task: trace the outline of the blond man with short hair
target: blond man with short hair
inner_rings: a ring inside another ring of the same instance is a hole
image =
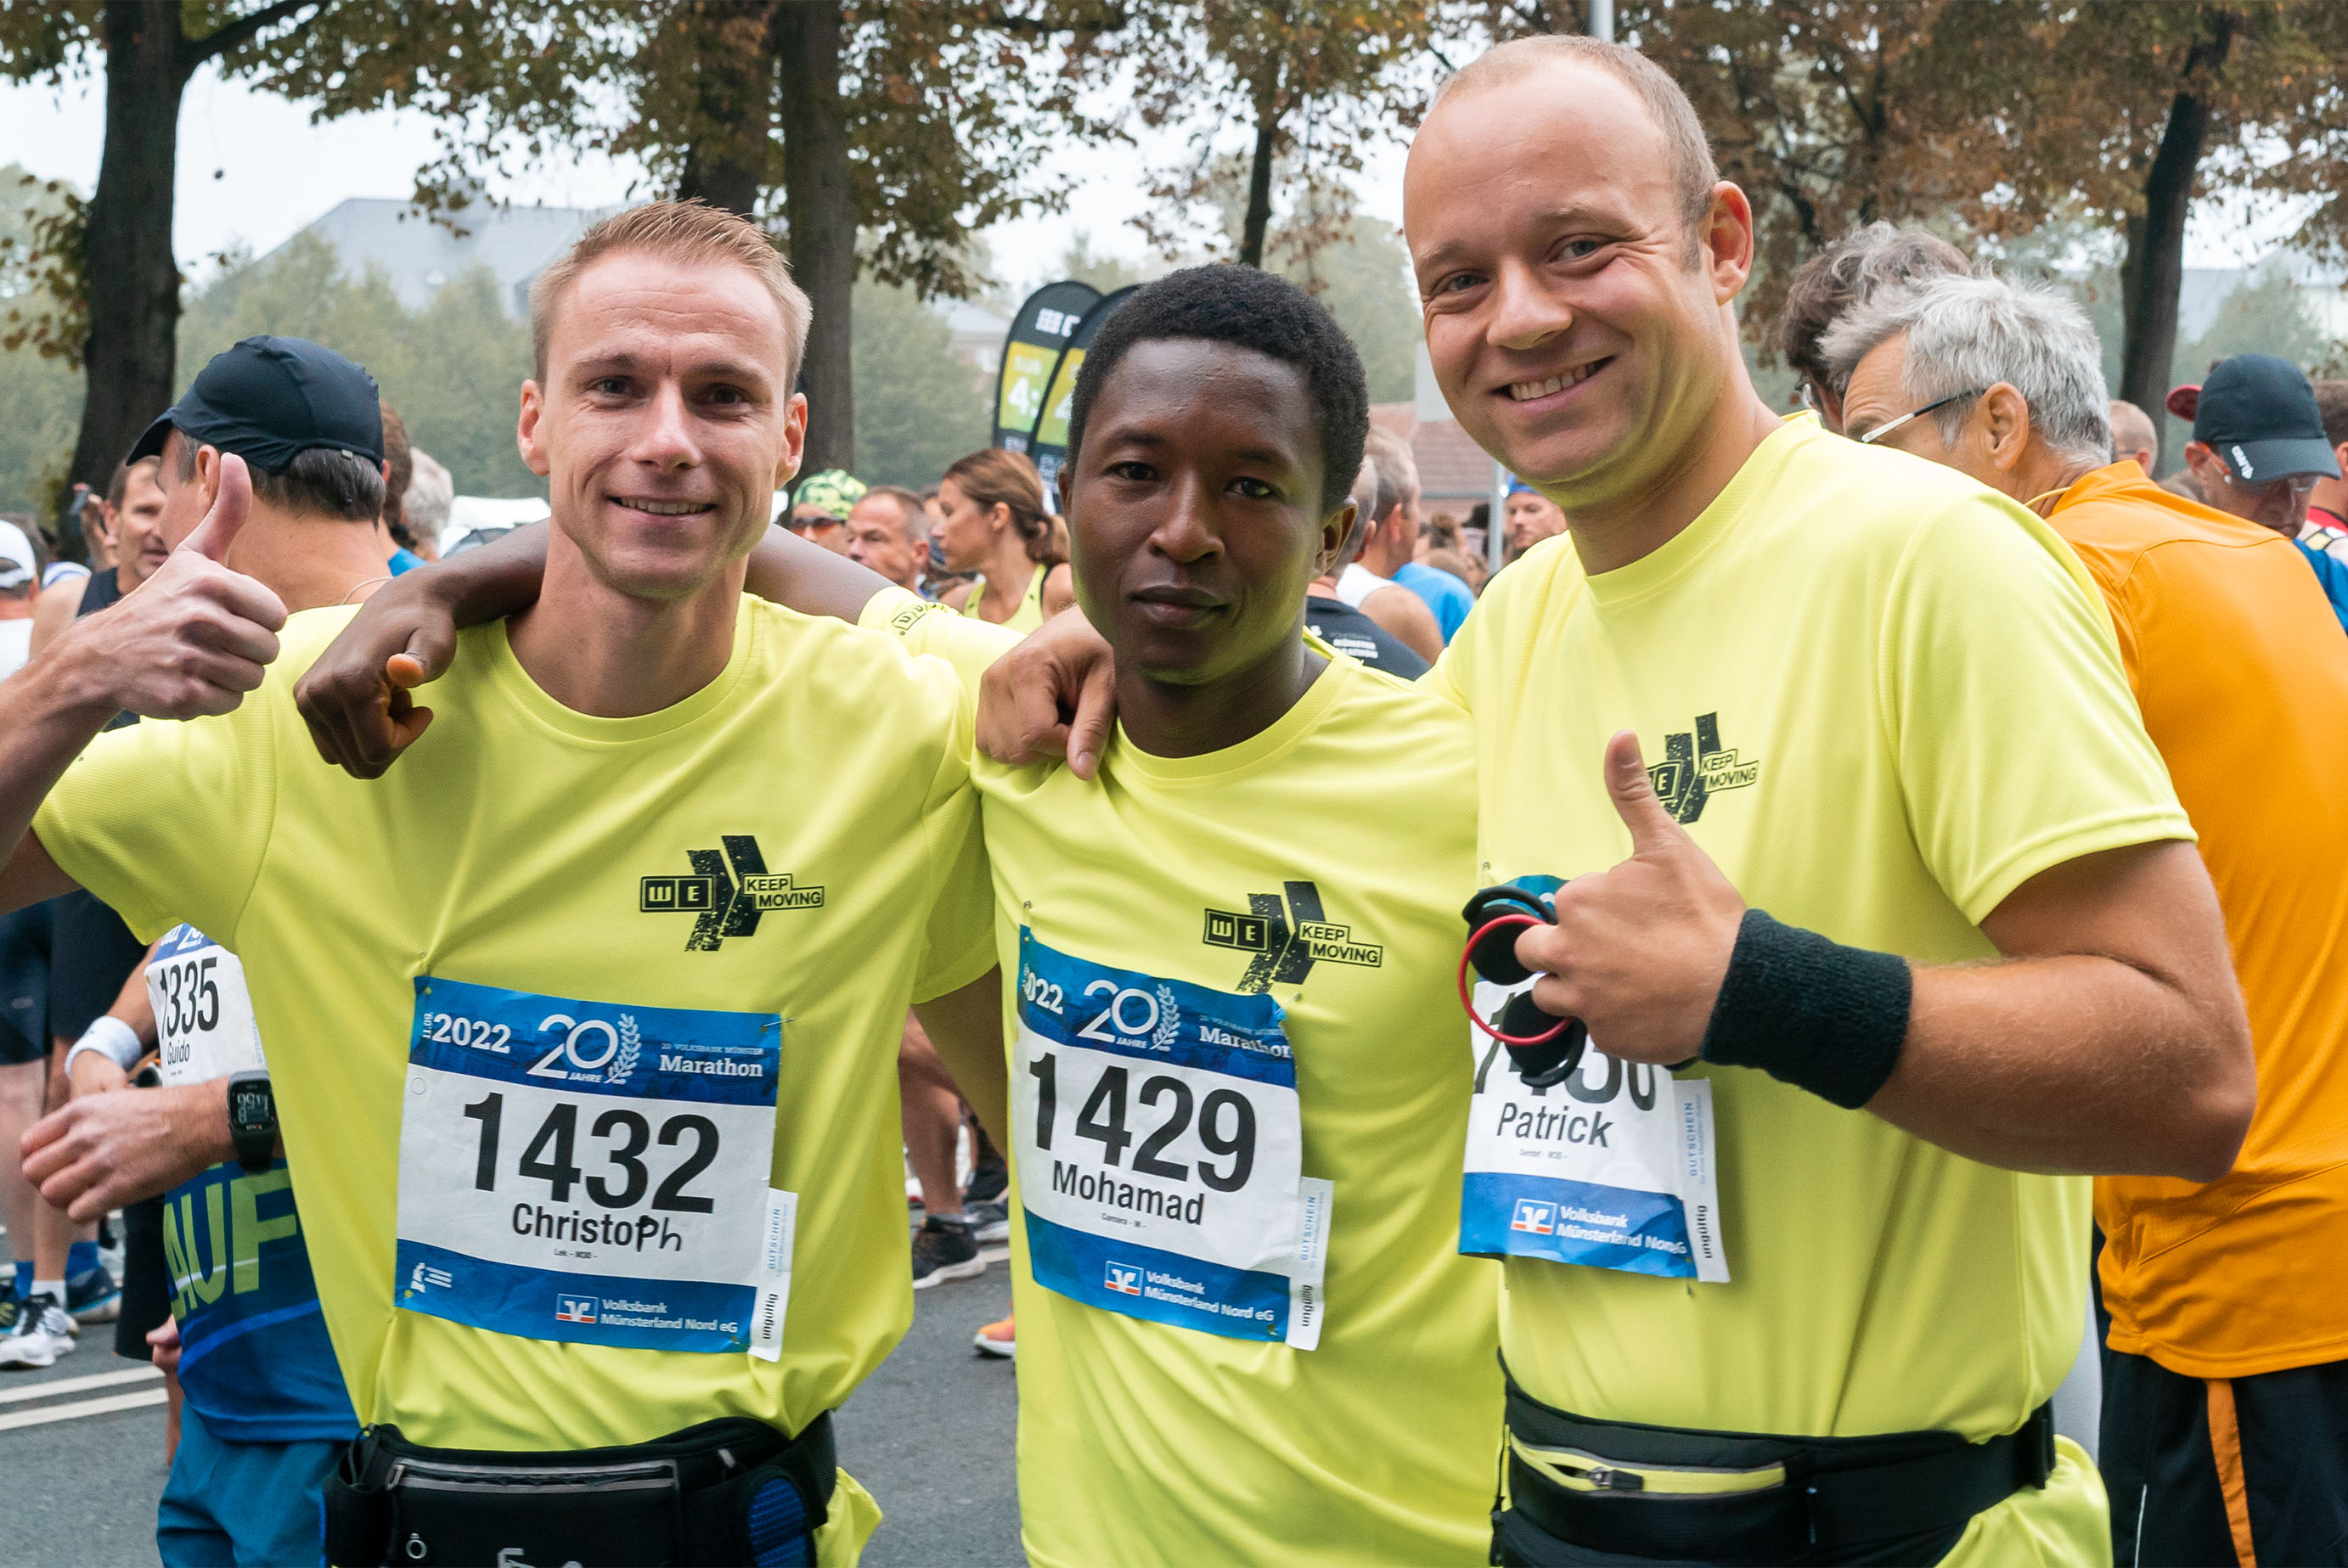
[[[853,1562],[879,1513],[834,1461],[828,1415],[887,1354],[911,1319],[892,1050],[909,1001],[994,1019],[991,910],[967,781],[970,723],[953,673],[881,636],[744,599],[745,559],[799,459],[807,410],[794,385],[808,307],[765,237],[735,216],[664,201],[598,223],[532,287],[534,376],[520,388],[518,443],[552,504],[543,593],[527,610],[469,630],[428,712],[407,700],[429,661],[393,659],[377,697],[416,744],[409,767],[372,784],[316,765],[292,686],[348,616],[325,610],[287,619],[274,594],[221,564],[247,510],[243,461],[203,451],[207,514],[139,596],[64,636],[0,700],[0,908],[88,885],[149,937],[185,919],[242,957],[326,1323],[365,1436],[327,1495],[329,1561],[744,1562]],[[91,736],[118,708],[193,721]],[[203,1255],[257,1222],[235,1203]]]

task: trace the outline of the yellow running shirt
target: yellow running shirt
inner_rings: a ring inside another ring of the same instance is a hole
[[[1501,1399],[1496,1355],[1498,1269],[1456,1250],[1468,1069],[1447,977],[1463,935],[1457,911],[1473,875],[1475,807],[1468,725],[1446,703],[1336,653],[1305,696],[1274,725],[1239,745],[1200,757],[1155,758],[1116,733],[1091,784],[1057,767],[978,766],[1012,1040],[1014,1292],[1020,1346],[1019,1470],[1025,1553],[1043,1568],[1116,1563],[1465,1564],[1485,1562]],[[884,592],[865,614],[974,671],[1015,639]],[[1283,1125],[1289,1181],[1321,1193],[1327,1238],[1318,1301],[1286,1266],[1281,1187]],[[1225,1266],[1255,1247],[1257,1269]]]
[[[1630,846],[1601,776],[1608,737],[1634,729],[1665,804],[1754,907],[1845,943],[1941,964],[1995,956],[1978,923],[2033,874],[2098,850],[2193,835],[2131,700],[2100,600],[2080,564],[2044,523],[1949,469],[1831,436],[1801,416],[1771,434],[1713,503],[1669,544],[1625,568],[1585,579],[1570,535],[1545,541],[1498,577],[1426,683],[1472,712],[1477,735],[1484,875],[1570,876],[1615,866]],[[1710,1284],[1514,1256],[1506,1266],[1501,1339],[1512,1373],[1535,1398],[1584,1417],[1701,1429],[1837,1437],[1940,1429],[1979,1440],[2016,1429],[2065,1376],[2079,1345],[2088,1245],[2087,1181],[2016,1173],[1970,1161],[1754,1071],[1695,1066],[1713,1095],[1722,1238],[1731,1283]],[[1951,1563],[2102,1563],[2109,1554],[2102,1487],[2084,1454],[2066,1442],[2054,1480],[1975,1518]]]
[[[560,706],[524,674],[500,621],[465,631],[453,670],[430,690],[438,720],[384,780],[362,783],[320,762],[290,696],[294,682],[348,617],[332,610],[294,617],[266,684],[226,718],[139,725],[101,736],[66,774],[35,822],[43,846],[147,939],[186,919],[242,958],[273,1078],[324,1315],[358,1417],[432,1446],[530,1450],[636,1442],[724,1415],[750,1416],[793,1432],[841,1402],[898,1341],[911,1317],[894,1059],[907,1005],[979,978],[994,963],[962,691],[951,673],[879,636],[745,599],[724,673],[681,703],[637,719],[589,718]],[[738,1312],[745,1257],[763,1285],[767,1262],[788,1269],[778,1360],[743,1348],[762,1325]],[[826,1563],[850,1562],[879,1515],[844,1475],[821,1541]],[[767,1187],[796,1197],[796,1217],[771,1213]]]
[[[1011,617],[999,624],[1008,630],[1023,634],[1038,630],[1045,620],[1042,604],[1043,589],[1050,569],[1039,562],[1035,568],[1028,588]],[[962,615],[984,622],[982,608],[987,580],[983,574],[973,579],[970,591],[963,605]]]

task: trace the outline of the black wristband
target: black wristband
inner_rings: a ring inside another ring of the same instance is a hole
[[[1816,933],[1781,924],[1758,908],[1746,912],[1699,1056],[1707,1062],[1756,1068],[1849,1110],[1863,1107],[1893,1073],[1904,1041],[1912,1002],[1912,975],[1904,958],[1841,945]]]

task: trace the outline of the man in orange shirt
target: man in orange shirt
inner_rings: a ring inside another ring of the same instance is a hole
[[[2074,548],[2103,589],[2147,731],[2166,759],[2217,889],[2257,1049],[2259,1108],[2233,1172],[2212,1184],[2141,1177],[2098,1177],[2095,1209],[2106,1240],[2099,1266],[2109,1315],[2101,1452],[2119,1563],[2348,1563],[2348,815],[2295,807],[2329,799],[2348,770],[2348,659],[2322,590],[2282,534],[2161,490],[2130,461],[2113,463],[2098,343],[2080,311],[2062,296],[1987,277],[1945,276],[1863,302],[1825,335],[1826,364],[1846,382],[1845,433],[1952,466],[2040,511]]]

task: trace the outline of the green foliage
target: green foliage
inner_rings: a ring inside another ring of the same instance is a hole
[[[59,215],[79,212],[79,194],[58,182],[42,182],[14,163],[0,169],[0,322],[6,323],[0,351],[0,510],[48,513],[67,468],[83,403],[82,381],[71,360],[58,352],[54,334],[36,330],[58,319],[50,274],[56,260],[44,254],[44,237]]]
[[[504,316],[493,275],[482,268],[449,280],[420,311],[407,311],[380,272],[351,278],[329,241],[304,231],[269,260],[236,261],[188,302],[180,323],[179,364],[182,388],[211,356],[244,337],[262,333],[302,337],[322,343],[366,367],[407,423],[412,443],[447,465],[459,494],[510,497],[543,494],[543,485],[521,462],[513,445],[520,384],[531,374],[529,328]]]
[[[988,445],[992,370],[981,372],[954,355],[946,321],[923,304],[910,288],[860,280],[854,290],[852,359],[855,380],[855,446],[858,476],[870,483],[897,484],[918,489],[932,485],[953,460]]]
[[[0,352],[0,511],[50,514],[70,459],[82,409],[83,376],[58,360],[27,348]]]

